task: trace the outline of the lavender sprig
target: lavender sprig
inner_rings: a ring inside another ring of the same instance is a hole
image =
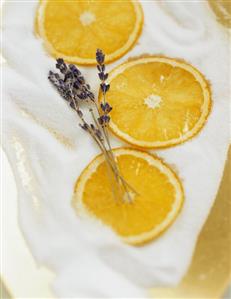
[[[70,106],[77,114],[81,120],[80,127],[92,135],[99,141],[102,142],[102,134],[100,130],[92,123],[88,124],[84,117],[83,113],[79,105],[83,102],[89,101],[94,102],[95,100],[94,94],[91,92],[90,87],[86,82],[79,69],[75,66],[71,64],[67,66],[63,59],[57,59],[56,67],[60,72],[60,74],[50,71],[48,78],[57,90],[62,97],[68,102]]]
[[[105,56],[101,49],[97,49],[96,54],[97,68],[99,72],[98,71],[98,76],[101,81],[100,88],[103,94],[103,103],[100,104],[101,109],[103,113],[104,114],[100,116],[99,121],[101,125],[105,126],[109,123],[110,119],[110,117],[108,114],[111,112],[112,108],[109,103],[106,102],[106,94],[109,90],[110,89],[110,85],[106,83],[106,81],[108,77],[108,73],[105,72],[105,63],[104,65],[105,60]]]
[[[98,71],[98,76],[101,82],[100,87],[101,90],[103,95],[103,103],[102,101],[100,105],[102,112],[102,114],[98,120],[102,127],[105,138],[108,146],[111,159],[117,173],[119,173],[118,165],[117,165],[115,156],[114,155],[110,144],[108,131],[107,128],[110,121],[110,117],[109,114],[113,108],[110,105],[106,100],[106,95],[110,88],[110,84],[106,83],[106,81],[108,78],[108,73],[106,73],[105,60],[105,55],[101,49],[97,49],[96,54],[97,68],[99,72]],[[123,186],[126,193],[128,202],[132,202],[132,199],[130,194],[129,189],[132,190],[133,193],[137,194],[137,193],[121,176],[120,181],[120,182]]]
[[[110,118],[109,114],[113,108],[106,101],[106,94],[110,87],[106,82],[108,75],[105,71],[105,56],[101,50],[97,50],[96,55],[98,74],[101,81],[100,87],[103,94],[103,102],[100,107],[101,111],[99,109],[93,93],[90,88],[89,84],[86,83],[85,79],[79,69],[75,65],[71,64],[67,65],[62,58],[57,59],[56,64],[56,68],[60,71],[56,73],[50,70],[48,79],[57,90],[61,96],[68,102],[70,106],[77,114],[81,121],[80,126],[84,131],[88,132],[97,144],[104,155],[108,168],[112,170],[119,187],[123,186],[124,190],[127,195],[128,201],[132,202],[129,189],[136,193],[133,189],[124,179],[121,175],[110,145],[109,136],[107,130],[108,123],[110,122]],[[87,104],[89,108],[88,110],[92,117],[94,123],[88,123],[85,118],[81,107],[82,103]],[[95,116],[95,112],[92,107],[92,104],[95,109],[98,116]],[[112,182],[113,193],[115,197],[114,185]]]

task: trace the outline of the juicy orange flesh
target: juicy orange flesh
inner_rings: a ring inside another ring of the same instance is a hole
[[[136,16],[134,6],[130,1],[119,2],[111,1],[69,1],[63,0],[55,1],[49,0],[46,7],[44,21],[44,25],[48,41],[51,43],[55,50],[68,56],[77,56],[81,58],[95,58],[95,52],[97,48],[103,49],[106,55],[112,53],[124,46],[133,30],[136,22]],[[87,18],[86,23],[80,21]]]
[[[137,140],[150,142],[151,141],[163,141],[171,139],[178,138],[192,129],[198,121],[201,115],[201,109],[203,102],[203,92],[199,83],[191,73],[179,67],[174,67],[167,63],[157,62],[146,63],[134,65],[118,75],[110,81],[111,87],[107,96],[107,100],[113,108],[111,115],[114,124],[123,132],[131,136]],[[149,106],[145,104],[145,99],[153,96],[157,96],[161,99],[160,104],[153,109]]]
[[[112,192],[112,187],[110,179],[107,173],[107,168],[105,162],[101,163],[96,170],[91,176],[86,183],[82,199],[84,205],[87,210],[120,235],[124,237],[132,236],[147,232],[153,229],[159,224],[164,221],[171,209],[175,199],[175,190],[173,186],[169,181],[166,175],[162,173],[159,169],[151,165],[145,160],[141,158],[125,154],[118,157],[118,165],[123,176],[130,185],[137,191],[139,195],[134,195],[132,203],[125,202],[122,197],[115,199]]]

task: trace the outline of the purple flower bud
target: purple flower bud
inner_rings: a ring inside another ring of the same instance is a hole
[[[99,72],[101,73],[98,73],[98,75],[100,79],[100,80],[104,81],[107,80],[108,76],[108,74],[103,72]]]
[[[73,79],[73,74],[70,72],[66,72],[65,77],[64,75],[64,80],[65,82],[69,80]]]
[[[110,119],[111,118],[107,115],[103,115],[99,117],[98,120],[98,121],[100,125],[104,125],[108,123],[109,123]]]
[[[86,131],[88,131],[89,127],[87,124],[88,123],[83,123],[85,124],[79,124],[82,129]]]
[[[70,107],[75,110],[75,106],[73,101],[70,102]]]
[[[78,81],[75,81],[73,85],[74,88],[76,89],[80,89],[81,86],[80,85]]]
[[[75,65],[71,64],[70,63],[69,68],[70,70],[75,77],[77,77],[81,75],[81,73]]]
[[[80,75],[77,79],[78,83],[81,84],[85,84],[85,81],[83,77],[81,76]]]
[[[110,85],[108,83],[106,87],[106,92],[109,91],[110,87]]]
[[[105,57],[105,56],[101,49],[97,49],[96,54],[96,60],[100,66],[101,65],[104,63]]]
[[[88,92],[87,94],[89,98],[93,101],[95,100],[95,97],[93,93],[89,91]]]
[[[79,109],[76,111],[80,118],[84,117],[83,116],[83,114],[81,110]]]
[[[87,98],[88,96],[86,92],[80,92],[82,93],[78,94],[78,98],[82,100],[88,99]]]
[[[104,80],[104,74],[105,73],[102,72],[98,73],[98,75],[100,79],[100,80]]]
[[[90,124],[91,129],[94,131],[95,130],[95,126],[92,124]]]
[[[56,62],[57,60],[57,64],[65,64],[64,60],[61,58],[57,58]]]
[[[110,103],[104,103],[106,104],[101,103],[101,105],[100,105],[103,112],[107,113],[106,114],[110,112],[112,109],[112,107],[108,104]]]
[[[57,68],[59,69],[61,73],[65,74],[67,71],[67,66],[62,58],[59,58],[55,61],[57,61],[56,65],[56,69]]]
[[[102,79],[107,80],[108,76],[108,73],[104,73],[104,78]]]
[[[100,86],[103,93],[105,93],[109,90],[110,86],[110,85],[105,83],[101,83]]]

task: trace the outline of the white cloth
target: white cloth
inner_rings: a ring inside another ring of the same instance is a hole
[[[192,140],[173,148],[155,152],[176,169],[184,185],[186,199],[182,212],[175,223],[158,239],[142,247],[134,247],[122,244],[108,228],[96,227],[90,222],[79,220],[70,204],[75,181],[81,172],[98,151],[88,135],[79,128],[76,116],[51,86],[47,79],[48,71],[54,68],[55,61],[45,51],[40,40],[34,36],[34,19],[37,2],[15,2],[5,4],[3,24],[3,53],[7,63],[3,71],[4,91],[3,95],[4,141],[3,145],[15,174],[18,191],[20,226],[37,261],[48,266],[58,274],[53,287],[58,297],[143,297],[148,296],[147,288],[163,285],[171,286],[178,283],[186,271],[191,259],[198,235],[208,215],[214,201],[222,175],[229,142],[228,122],[229,98],[230,93],[228,80],[230,72],[228,52],[228,38],[225,31],[216,21],[205,1],[194,2],[170,1],[147,1],[142,3],[144,10],[144,28],[142,34],[134,48],[121,59],[108,66],[108,70],[131,57],[145,53],[152,54],[160,54],[184,59],[196,66],[210,81],[213,95],[213,107],[207,123],[201,132]],[[95,92],[98,86],[96,78],[96,69],[80,67]],[[123,144],[118,140],[113,140],[113,146]],[[60,138],[66,140],[66,145],[60,142]]]

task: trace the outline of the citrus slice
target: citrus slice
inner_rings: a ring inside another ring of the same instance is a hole
[[[89,1],[85,0],[79,1],[71,1],[61,0],[57,1],[49,0],[42,0],[39,6],[37,16],[37,30],[39,34],[45,42],[45,46],[54,57],[61,57],[67,61],[74,63],[86,65],[92,65],[96,64],[95,59],[95,53],[97,48],[102,48],[106,56],[106,62],[114,61],[126,53],[135,43],[141,33],[143,21],[143,14],[141,6],[137,1],[128,0],[124,1],[105,0]]]
[[[211,96],[209,84],[201,73],[192,66],[182,61],[165,57],[153,57],[140,58],[124,63],[113,70],[109,75],[110,90],[107,95],[107,100],[112,107],[110,127],[117,136],[131,144],[144,148],[159,148],[168,147],[182,143],[196,135],[205,124],[211,108]],[[100,92],[98,100],[102,101],[102,95]]]
[[[148,153],[133,149],[125,148],[118,148],[113,151],[117,161],[120,172],[125,180],[135,189],[136,193],[129,191],[131,201],[126,200],[127,198],[125,191],[118,199],[113,196],[112,187],[110,178],[107,174],[107,168],[103,154],[98,156],[85,168],[77,181],[73,198],[73,205],[79,215],[90,217],[110,227],[127,243],[135,245],[143,244],[155,238],[168,227],[176,218],[182,206],[183,200],[183,189],[180,181],[176,174],[161,160],[155,156]]]

